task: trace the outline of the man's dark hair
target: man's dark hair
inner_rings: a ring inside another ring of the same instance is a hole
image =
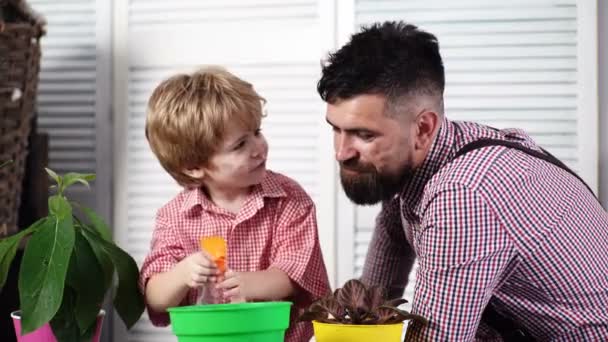
[[[318,92],[323,100],[331,104],[340,99],[346,99],[363,94],[380,94],[386,96],[389,103],[396,104],[401,96],[413,94],[425,94],[442,96],[445,83],[444,69],[437,38],[433,34],[423,31],[412,25],[400,21],[379,23],[366,27],[352,36],[350,41],[336,52],[331,54],[322,67],[322,76],[317,85]]]

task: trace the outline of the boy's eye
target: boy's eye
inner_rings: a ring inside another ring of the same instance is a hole
[[[261,132],[261,128],[259,128],[255,130],[254,133],[255,136],[259,136]]]
[[[241,149],[245,144],[245,141],[244,140],[240,142],[234,147],[234,151],[235,150]]]

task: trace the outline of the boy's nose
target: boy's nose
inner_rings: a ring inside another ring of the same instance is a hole
[[[261,157],[265,157],[267,149],[267,143],[264,141],[259,141],[254,147],[252,150],[251,156],[255,158]]]

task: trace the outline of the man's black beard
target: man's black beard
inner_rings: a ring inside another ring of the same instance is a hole
[[[342,186],[348,198],[355,203],[361,205],[370,205],[378,203],[381,201],[390,199],[400,192],[405,183],[413,174],[413,169],[410,167],[405,167],[396,175],[381,174],[373,167],[348,166],[344,162],[340,169],[340,177]],[[344,169],[353,170],[359,173],[355,175],[351,172],[345,172]]]

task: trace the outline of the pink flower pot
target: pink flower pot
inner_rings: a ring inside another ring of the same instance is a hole
[[[55,337],[49,324],[47,323],[38,329],[34,331],[23,336],[21,334],[21,322],[20,311],[15,311],[11,313],[17,338],[17,342],[57,342]],[[100,313],[97,317],[97,326],[94,334],[92,338],[91,342],[99,342],[100,340],[101,330],[103,319],[105,315],[105,311],[100,309]]]

